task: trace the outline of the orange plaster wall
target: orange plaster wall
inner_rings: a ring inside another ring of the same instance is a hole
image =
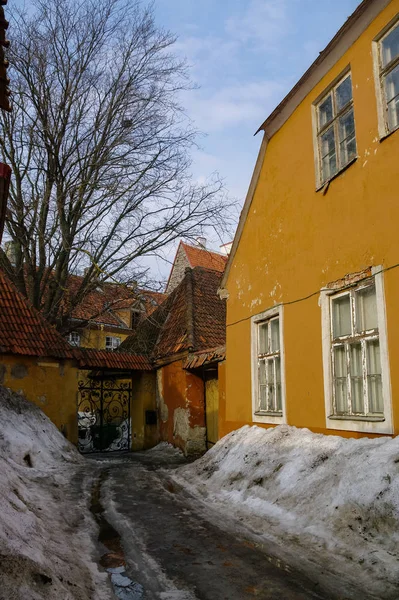
[[[160,368],[158,372],[158,402],[160,417],[160,423],[159,427],[160,439],[179,447],[186,453],[191,446],[194,450],[201,445],[201,435],[205,439],[204,389],[204,384],[201,378],[183,369],[183,361],[179,360]]]

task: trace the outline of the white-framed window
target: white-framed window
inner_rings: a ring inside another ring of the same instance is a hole
[[[350,71],[345,73],[314,105],[314,115],[316,134],[316,142],[317,172],[318,186],[322,185],[328,181],[357,157],[354,111],[352,91],[352,80]]]
[[[327,428],[372,432],[391,433],[392,425],[389,373],[382,274],[381,270],[374,275],[360,280],[344,290],[330,290],[322,292],[323,348]]]
[[[254,422],[273,423],[285,423],[285,388],[284,373],[283,324],[283,311],[282,306],[278,306],[252,318],[252,390],[253,418]]]
[[[106,342],[105,349],[108,350],[114,350],[119,347],[121,343],[121,339],[120,337],[112,336],[106,336]]]
[[[70,345],[74,346],[79,347],[81,343],[81,335],[77,332],[70,332],[67,339]]]
[[[399,128],[399,19],[396,17],[396,21],[385,29],[374,42],[373,48],[379,113],[379,125],[380,135],[383,136]]]

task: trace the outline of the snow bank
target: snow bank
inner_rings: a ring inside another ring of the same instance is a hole
[[[90,535],[91,523],[85,520],[86,500],[81,491],[83,459],[43,413],[40,409],[20,396],[0,386],[0,600],[39,600],[44,599],[81,600],[109,598],[107,576],[98,572],[97,567],[90,557],[93,552]],[[98,589],[93,597],[94,586]]]
[[[190,465],[179,468],[173,475],[179,483],[205,498],[207,504],[240,521],[255,535],[278,543],[283,557],[303,567],[304,562],[317,566],[326,573],[339,573],[342,579],[346,597],[357,597],[350,592],[351,585],[364,587],[364,597],[387,598],[399,598],[399,438],[353,439],[313,434],[309,430],[286,426],[269,429],[247,426],[228,435],[217,443],[204,457]]]

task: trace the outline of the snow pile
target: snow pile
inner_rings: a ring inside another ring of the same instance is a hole
[[[205,497],[207,506],[211,505],[234,519],[239,519],[258,539],[277,541],[280,556],[303,567],[304,562],[326,573],[339,573],[347,581],[345,597],[353,597],[348,590],[361,582],[369,597],[399,598],[399,438],[352,439],[314,434],[307,430],[283,425],[272,429],[247,426],[228,435],[217,443],[204,457],[190,465],[182,467],[174,474],[175,479],[194,493]]]
[[[34,600],[39,599],[86,600],[93,598],[94,587],[98,588],[95,595],[96,599],[109,598],[107,574],[100,574],[90,556],[93,552],[88,529],[92,526],[84,517],[86,498],[82,497],[81,488],[83,460],[74,448],[39,409],[19,395],[0,387],[0,600]]]

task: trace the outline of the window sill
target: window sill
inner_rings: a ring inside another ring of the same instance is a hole
[[[328,430],[349,431],[368,434],[367,433],[379,435],[392,435],[393,431],[392,424],[387,416],[371,416],[349,415],[331,415],[326,417],[326,427]]]
[[[392,130],[387,132],[380,136],[379,141],[380,143],[387,139],[388,138],[399,130],[399,125],[394,129]]]
[[[276,425],[286,424],[286,416],[281,412],[272,412],[258,411],[253,413],[253,418],[252,416],[253,423],[259,424],[263,424]]]
[[[365,416],[357,415],[331,415],[327,418],[330,420],[349,421],[371,422],[372,423],[376,422],[376,423],[385,421],[385,417],[383,416],[379,417],[375,416],[371,416],[363,415]]]
[[[261,416],[269,417],[267,416],[274,417],[278,417],[282,418],[283,414],[282,412],[262,411],[258,411],[254,413],[256,417],[257,416]]]
[[[356,156],[343,167],[336,173],[331,177],[320,184],[316,187],[316,192],[321,192],[322,190],[324,195],[326,193],[331,182],[338,177],[345,171],[353,164],[358,160],[358,156]]]

